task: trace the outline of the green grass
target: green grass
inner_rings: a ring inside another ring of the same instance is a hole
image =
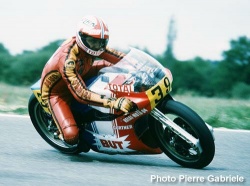
[[[0,84],[0,113],[11,113],[24,115],[28,114],[28,110],[27,107],[29,98],[32,93],[30,87],[23,87],[13,86],[1,83]]]
[[[177,95],[179,96],[174,96],[175,99],[187,105],[199,114],[206,122],[214,127],[221,127],[233,129],[245,129],[250,130],[250,100],[223,99],[221,98],[212,98],[200,97],[188,95],[183,96]],[[9,113],[13,114],[28,115],[28,111],[27,107],[29,98],[32,92],[31,93],[30,87],[22,87],[12,86],[0,83],[0,113]]]
[[[214,98],[199,97],[193,96],[195,97],[189,96],[176,96],[175,98],[179,101],[187,105],[199,114],[206,122],[214,127],[221,127],[233,129],[245,129],[250,130],[250,100],[245,100]]]

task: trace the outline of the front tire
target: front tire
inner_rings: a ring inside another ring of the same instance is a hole
[[[215,152],[215,146],[213,137],[210,131],[203,120],[198,116],[195,112],[185,105],[179,102],[172,100],[168,100],[163,102],[159,109],[175,123],[181,127],[189,133],[194,137],[199,140],[202,150],[201,154],[197,149],[195,149],[188,143],[158,121],[154,119],[150,123],[150,128],[152,132],[162,151],[171,159],[175,162],[185,167],[192,168],[202,168],[210,164],[213,159]]]
[[[32,94],[29,100],[28,107],[29,114],[33,125],[42,138],[49,144],[56,149],[64,153],[71,154],[76,154],[80,153],[80,151],[77,146],[77,145],[72,146],[67,144],[61,140],[56,138],[55,139],[54,133],[58,130],[50,115],[46,113],[38,101],[34,94]]]

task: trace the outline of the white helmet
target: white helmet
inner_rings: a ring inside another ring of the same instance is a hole
[[[76,41],[79,47],[89,54],[94,56],[98,56],[104,51],[109,39],[109,32],[107,24],[100,18],[93,16],[86,16],[82,18],[82,19],[79,23],[77,29],[76,37]]]

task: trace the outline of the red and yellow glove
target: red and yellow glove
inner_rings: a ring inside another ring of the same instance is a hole
[[[117,99],[115,98],[111,98],[105,99],[103,103],[104,107],[115,108],[113,109],[120,110],[126,113],[130,111],[133,107],[133,102],[130,100],[124,97],[121,97]]]

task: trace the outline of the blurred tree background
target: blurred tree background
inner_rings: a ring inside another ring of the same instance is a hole
[[[198,56],[196,58],[185,61],[181,61],[175,58],[174,53],[174,41],[176,37],[176,31],[174,25],[174,20],[171,18],[167,35],[166,51],[161,55],[155,56],[146,49],[144,51],[150,54],[166,67],[171,70],[174,78],[173,85],[173,93],[180,94],[184,94],[189,93],[202,96],[213,97],[222,97],[233,98],[250,99],[250,39],[244,36],[234,39],[230,41],[230,49],[222,52],[223,59],[220,61],[205,60]],[[13,56],[0,42],[0,82],[2,82],[14,85],[29,86],[35,82],[40,78],[42,70],[44,66],[51,56],[64,40],[57,40],[35,51],[24,51],[20,54]]]
[[[190,92],[194,94],[211,97],[221,97],[250,99],[250,39],[244,36],[242,36],[235,40],[231,40],[230,45],[230,49],[222,53],[223,58],[221,61],[217,61],[205,60],[199,57],[186,61],[180,61],[177,59],[173,58],[170,66],[168,67],[168,63],[163,60],[169,58],[166,56],[160,56],[160,61],[167,67],[171,69],[174,78],[173,85],[173,92],[181,94],[182,93]]]
[[[4,44],[0,44],[0,82],[3,82],[14,85],[21,85],[25,86],[30,85],[38,80],[40,77],[44,66],[51,56],[60,45],[61,44],[63,40],[58,40],[48,44],[48,45],[36,51],[24,51],[20,54],[14,56],[10,55],[9,51],[2,45]]]

